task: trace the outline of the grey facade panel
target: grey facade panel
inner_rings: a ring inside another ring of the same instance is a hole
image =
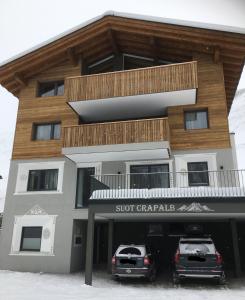
[[[70,272],[70,263],[72,239],[72,234],[73,218],[72,214],[74,206],[76,179],[76,165],[67,159],[50,159],[48,160],[34,160],[22,161],[16,160],[11,162],[5,207],[4,210],[3,227],[1,235],[0,268],[14,270],[36,272],[40,272],[66,273]],[[23,215],[35,205],[38,205],[50,215],[57,215],[55,228],[54,249],[54,256],[32,256],[10,255],[14,222],[14,217],[17,215]],[[19,163],[30,162],[57,161],[61,160],[65,160],[62,194],[44,195],[46,194],[32,195],[14,195],[15,191],[17,173]]]
[[[0,268],[5,269],[22,271],[39,272],[67,273],[71,271],[79,271],[84,264],[86,241],[86,221],[88,217],[88,209],[75,209],[76,180],[77,172],[75,163],[66,158],[56,158],[54,159],[26,160],[15,160],[11,162],[3,222],[3,228],[1,232],[0,245]],[[56,220],[54,242],[54,256],[34,256],[10,255],[15,216],[25,215],[34,205],[39,205],[49,215],[57,215]],[[55,161],[64,161],[64,169],[62,189],[62,193],[52,194],[31,194],[15,195],[17,172],[18,174],[18,164],[22,163],[45,162],[53,162]],[[231,149],[211,149],[204,151],[197,150],[195,151],[173,151],[171,158],[175,155],[198,153],[216,153],[218,170],[222,165],[225,170],[234,168]],[[102,165],[102,173],[126,173],[126,168],[124,162],[104,162]],[[82,247],[74,247],[74,223],[78,223],[82,232]]]

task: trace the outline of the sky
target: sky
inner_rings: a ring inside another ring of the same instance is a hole
[[[0,63],[9,58],[65,31],[109,10],[153,16],[208,23],[245,28],[245,0],[145,0],[136,1],[128,0],[95,0],[86,1],[82,0],[44,0],[40,1],[30,0],[0,0]],[[0,174],[3,178],[0,182],[0,211],[2,210],[5,196],[10,161],[13,141],[18,104],[18,100],[1,86],[0,87]],[[239,120],[233,112],[230,121],[232,130],[236,131],[240,167],[245,167],[245,134],[241,134],[245,129],[245,107],[244,109],[244,115],[239,114]],[[234,109],[235,112],[240,112],[245,100],[245,96],[240,95],[238,100]],[[245,71],[239,83],[239,89],[245,88]]]

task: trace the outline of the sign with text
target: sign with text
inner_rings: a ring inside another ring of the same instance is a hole
[[[115,206],[115,213],[161,213],[166,212],[164,213],[170,212],[168,213],[179,212],[192,212],[197,213],[214,212],[215,210],[210,208],[206,205],[202,205],[201,203],[192,202],[194,203],[188,204],[190,205],[180,204],[120,204]]]

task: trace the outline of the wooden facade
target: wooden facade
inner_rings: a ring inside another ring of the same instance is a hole
[[[0,67],[0,83],[19,97],[19,107],[13,151],[13,159],[24,159],[54,157],[61,156],[62,146],[99,145],[103,144],[147,141],[169,139],[171,150],[184,150],[230,148],[230,141],[227,116],[241,73],[245,56],[245,37],[240,34],[152,22],[112,16],[107,16],[95,22],[11,62]],[[189,89],[197,88],[197,97],[195,105],[168,107],[167,119],[118,121],[101,124],[85,124],[79,125],[79,117],[66,102],[70,101],[98,99]],[[153,67],[148,68],[81,76],[84,65],[91,64],[112,54],[119,55],[123,53],[145,56],[153,60]],[[33,123],[61,122],[63,139],[57,140],[38,141],[32,140]],[[184,123],[184,111],[194,109],[204,109],[208,111],[209,127],[206,129],[186,130]],[[61,96],[45,97],[37,97],[37,86],[40,81],[65,80],[65,94]],[[177,63],[165,66],[158,66],[160,59]]]
[[[195,105],[171,107],[168,108],[168,113],[171,141],[171,147],[173,150],[194,149],[205,149],[226,148],[230,148],[230,141],[228,123],[228,116],[226,102],[226,95],[224,85],[223,68],[222,63],[217,64],[213,62],[212,58],[207,56],[195,56],[198,61],[198,84],[197,101]],[[190,110],[195,110],[198,109],[207,109],[208,113],[208,122],[209,128],[205,129],[186,130],[184,124],[184,112]]]
[[[158,93],[162,92],[177,91],[189,89],[197,89],[197,62],[194,61],[190,62],[145,68],[123,71],[98,74],[77,77],[67,78],[65,82],[67,102],[74,101],[103,99],[117,97],[122,97],[136,95]]]
[[[147,119],[128,121],[113,122],[90,124],[74,126],[69,126],[63,127],[63,147],[75,147],[92,146],[103,145],[118,144],[139,143],[146,142],[165,141],[169,141],[170,138],[169,133],[168,118],[156,118],[152,119]]]
[[[128,122],[122,121],[99,124],[78,125],[78,116],[70,107],[66,102],[67,100],[66,96],[42,97],[36,97],[38,81],[55,80],[80,75],[80,65],[74,67],[69,61],[64,62],[58,67],[54,67],[47,71],[41,73],[30,81],[26,87],[22,88],[19,107],[13,153],[13,159],[40,158],[61,156],[61,148],[64,147],[96,145],[124,142],[157,141],[169,139],[172,151],[173,150],[229,148],[230,144],[227,115],[226,98],[224,86],[223,72],[222,63],[216,64],[210,56],[197,56],[193,58],[197,61],[197,74],[198,82],[197,103],[193,105],[170,107],[168,111],[169,134],[167,128],[167,121],[141,120],[137,121],[133,120]],[[37,141],[32,141],[32,129],[34,123],[52,122],[50,121],[60,121],[62,125],[63,136],[63,140]],[[190,130],[186,130],[184,124],[184,111],[189,110],[198,109],[208,109],[209,123],[209,129]],[[103,78],[106,74],[97,75]],[[150,123],[153,127],[147,127]]]
[[[78,117],[75,112],[73,112],[67,104],[64,96],[41,97],[37,97],[38,82],[46,81],[59,80],[67,76],[72,76],[80,74],[80,66],[75,67],[69,62],[63,62],[57,67],[50,68],[49,70],[41,73],[30,80],[27,86],[22,88],[19,99],[19,105],[13,151],[13,159],[19,159],[40,158],[61,156],[62,139],[58,140],[36,141],[32,139],[33,124],[37,123],[60,122],[62,126],[78,124]]]

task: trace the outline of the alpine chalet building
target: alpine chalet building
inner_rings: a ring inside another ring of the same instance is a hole
[[[206,235],[211,236],[224,259],[226,269],[238,276],[245,270],[245,172],[238,169],[234,145],[234,136],[228,132],[228,116],[244,64],[245,54],[245,37],[242,29],[215,25],[187,22],[113,12],[108,12],[7,61],[0,65],[0,84],[19,99],[19,105],[16,128],[0,241],[0,268],[21,271],[64,273],[85,270],[85,282],[91,285],[93,265],[102,265],[110,270],[111,258],[116,248],[123,243],[145,243],[153,235],[162,255],[164,268],[169,271],[179,238],[186,235],[193,228]]]

